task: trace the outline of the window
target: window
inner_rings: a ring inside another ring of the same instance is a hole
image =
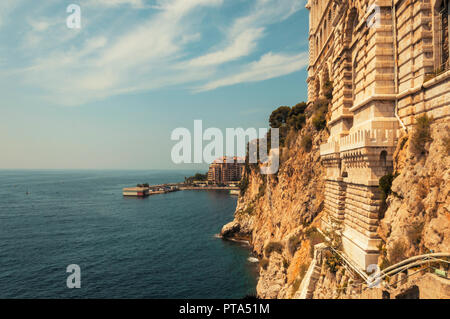
[[[322,45],[322,38],[323,40],[322,35],[322,30],[320,30],[319,41],[320,48],[319,51],[321,49]]]
[[[387,152],[388,151],[384,150],[380,153],[380,165],[384,168],[386,167],[387,163]]]
[[[315,58],[317,58],[319,51],[319,39],[320,38],[316,37],[316,47],[315,54]]]

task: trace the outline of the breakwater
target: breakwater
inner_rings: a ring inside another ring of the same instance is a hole
[[[163,194],[177,191],[190,190],[208,191],[209,190],[223,190],[236,191],[240,188],[236,186],[230,186],[208,185],[203,184],[201,185],[193,185],[181,183],[171,183],[169,184],[151,185],[145,184],[143,185],[139,184],[135,187],[123,188],[123,196],[140,197],[145,197],[158,194]]]

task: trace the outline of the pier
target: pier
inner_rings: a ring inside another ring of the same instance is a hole
[[[178,191],[181,189],[175,184],[164,184],[164,185],[142,186],[132,187],[123,189],[123,196],[128,197],[147,197],[152,195],[169,193],[172,192]]]
[[[207,184],[200,185],[196,184],[192,185],[181,183],[170,183],[172,184],[150,185],[139,185],[135,187],[123,188],[123,196],[128,197],[147,197],[153,195],[160,194],[164,194],[177,191],[192,190],[204,191],[217,190],[228,190],[232,194],[238,194],[239,190],[239,187],[234,185],[228,185],[223,186],[215,185],[205,185]]]

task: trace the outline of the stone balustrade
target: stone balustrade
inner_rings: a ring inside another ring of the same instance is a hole
[[[339,142],[335,140],[331,141],[320,146],[320,155],[323,156],[355,149],[367,147],[390,147],[395,146],[398,140],[399,134],[399,130],[385,129],[375,129],[371,130],[359,130],[346,136],[339,139]]]

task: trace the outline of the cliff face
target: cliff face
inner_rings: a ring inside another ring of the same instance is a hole
[[[318,132],[309,124],[299,132],[291,131],[287,137],[286,146],[281,149],[280,160],[280,170],[276,176],[269,176],[261,175],[258,167],[252,167],[246,176],[249,182],[245,194],[239,198],[234,221],[224,227],[221,234],[225,237],[244,237],[250,239],[254,252],[261,259],[260,276],[257,287],[258,296],[262,298],[291,298],[299,284],[299,274],[305,270],[311,258],[309,242],[306,238],[305,231],[322,209],[323,202],[324,172],[320,162],[319,145],[327,139],[326,131]],[[312,146],[310,150],[302,146],[302,140],[305,135],[312,137]],[[269,246],[274,248],[265,248]]]
[[[398,175],[392,183],[392,193],[387,200],[388,207],[384,217],[380,222],[379,233],[385,243],[386,257],[391,260],[427,253],[431,251],[438,252],[450,252],[450,199],[449,195],[450,187],[449,182],[450,178],[449,135],[450,130],[448,121],[431,125],[431,136],[432,140],[425,145],[426,155],[419,155],[414,151],[411,142],[411,133],[408,139],[401,140],[394,156],[394,170]],[[393,256],[394,253],[400,256]]]
[[[394,174],[395,178],[392,183],[391,193],[386,200],[387,207],[380,221],[378,232],[383,241],[379,263],[382,268],[401,261],[407,258],[432,252],[450,252],[450,199],[449,195],[450,165],[449,125],[447,121],[431,125],[431,140],[425,144],[424,154],[417,154],[412,145],[414,131],[412,130],[399,141],[394,157]],[[358,279],[341,267],[334,273],[323,267],[314,288],[313,298],[384,298],[382,289],[368,289],[364,291],[357,285]],[[450,298],[450,286],[447,279],[443,279],[429,273],[422,273],[406,278],[406,273],[401,273],[389,279],[391,288],[388,292],[391,298],[402,294],[414,285],[420,288],[420,298]]]
[[[249,182],[245,193],[239,198],[234,221],[224,226],[222,233],[224,238],[240,237],[249,239],[255,254],[260,258],[260,275],[257,287],[257,293],[259,298],[300,298],[300,285],[307,271],[313,256],[312,246],[320,242],[320,236],[314,228],[322,215],[324,195],[324,170],[320,162],[319,147],[328,137],[326,131],[317,132],[309,122],[301,131],[295,133],[291,130],[285,146],[281,150],[281,165],[277,176],[262,176],[257,167],[250,168],[246,176]],[[450,251],[450,225],[449,174],[449,128],[447,123],[438,123],[432,126],[432,141],[427,143],[425,155],[416,155],[411,149],[410,136],[400,140],[394,159],[395,171],[398,175],[393,181],[392,192],[386,199],[387,208],[380,221],[379,233],[384,242],[380,264],[392,263],[417,254],[432,251],[446,252]],[[318,298],[335,298],[382,297],[379,295],[363,295],[351,286],[358,281],[339,264],[334,270],[325,263],[316,270],[318,279],[312,288],[311,297]],[[308,152],[302,144],[305,135],[312,136],[312,148]]]

